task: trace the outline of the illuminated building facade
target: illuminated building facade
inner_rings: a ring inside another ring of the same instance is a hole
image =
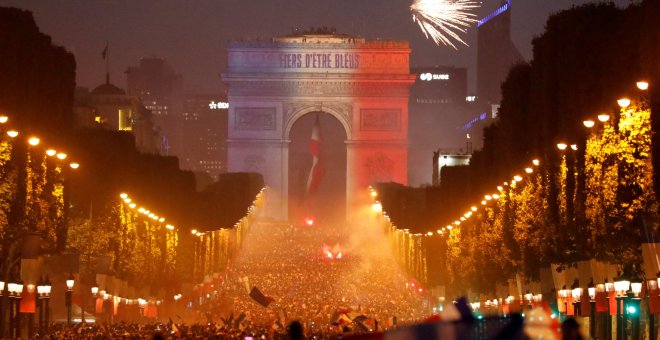
[[[470,154],[461,154],[447,153],[433,152],[433,185],[435,186],[440,185],[442,176],[442,172],[443,168],[447,167],[460,166],[468,166],[472,155]]]
[[[472,151],[471,140],[467,138],[469,133],[464,127],[476,111],[476,97],[467,95],[467,69],[443,66],[412,68],[411,73],[415,74],[415,82],[410,91],[409,122],[409,135],[408,184],[412,186],[431,184],[433,180],[432,161],[431,157],[436,150],[440,149],[446,152],[467,153]]]
[[[151,120],[151,113],[143,106],[138,97],[127,95],[124,90],[106,81],[106,83],[96,87],[91,92],[84,88],[76,88],[74,111],[80,127],[95,127],[128,132],[134,135],[136,147],[142,153],[159,154],[159,136]]]
[[[160,128],[161,138],[161,147],[163,154],[181,156],[182,149],[179,144],[182,138],[180,126],[184,98],[183,89],[183,77],[175,72],[168,62],[159,58],[144,58],[140,60],[139,66],[131,66],[126,70],[128,94],[140,98],[145,107],[152,112],[154,124]]]
[[[226,164],[227,150],[226,146],[227,132],[227,111],[226,100],[218,100],[218,95],[187,94],[185,98],[181,126],[183,138],[181,142],[182,152],[180,158],[181,168],[199,172],[208,173],[215,181],[220,173],[226,172]]]
[[[342,124],[346,137],[346,201],[349,214],[369,185],[379,182],[393,181],[405,184],[407,180],[408,104],[409,87],[415,81],[409,70],[410,49],[406,41],[368,41],[362,38],[338,34],[332,31],[300,32],[267,41],[242,41],[229,43],[227,73],[222,76],[228,87],[228,172],[250,171],[262,173],[269,188],[267,216],[287,221],[289,192],[288,168],[290,132],[294,123],[308,113],[322,112],[330,115]]]
[[[477,22],[478,32],[478,40],[477,45],[478,49],[477,68],[477,94],[480,100],[486,103],[493,104],[498,104],[501,99],[501,84],[505,79],[510,69],[515,63],[524,60],[511,39],[510,31],[511,27],[511,0],[503,0],[501,6]]]

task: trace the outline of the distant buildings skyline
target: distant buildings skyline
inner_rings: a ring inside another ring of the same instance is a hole
[[[218,94],[183,93],[183,84],[184,78],[173,69],[165,59],[151,57],[140,59],[138,66],[129,66],[126,72],[126,85],[127,91],[109,82],[110,76],[106,75],[106,82],[97,86],[92,90],[82,87],[76,88],[75,111],[79,126],[103,128],[118,131],[126,131],[134,134],[137,149],[145,153],[175,156],[179,159],[179,168],[205,174],[212,180],[216,180],[219,174],[226,172],[227,105],[223,96]]]

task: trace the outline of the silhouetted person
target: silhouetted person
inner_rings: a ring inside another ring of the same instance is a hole
[[[561,326],[562,330],[562,340],[581,340],[583,339],[580,333],[580,327],[577,321],[573,318],[568,318],[563,322]]]
[[[297,321],[293,321],[288,325],[287,330],[288,338],[292,340],[299,340],[304,339],[303,328],[302,324],[299,321],[295,320]]]

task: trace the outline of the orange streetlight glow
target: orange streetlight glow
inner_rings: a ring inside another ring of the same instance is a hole
[[[583,120],[583,125],[588,128],[590,128],[594,126],[595,124],[596,123],[592,120],[585,120],[584,122]]]
[[[563,143],[558,143],[557,146],[558,149],[561,150],[565,150],[567,148],[567,144]]]
[[[40,139],[37,137],[31,137],[30,139],[29,137],[28,143],[33,146],[35,146],[39,144],[40,143]]]
[[[608,121],[610,117],[608,114],[599,114],[597,117],[599,121],[604,122]]]
[[[132,210],[133,209],[136,207],[136,204],[134,203],[130,203],[129,206]]]
[[[197,234],[197,230],[196,229],[192,229],[191,232],[194,236],[195,235]]]
[[[631,102],[630,99],[626,98],[622,98],[617,100],[618,105],[622,108],[625,108],[629,106]]]
[[[47,149],[45,153],[47,154],[47,155],[52,157],[53,156],[57,153],[56,150],[52,149],[48,149],[48,151]]]
[[[525,167],[525,172],[528,173],[528,174],[533,172],[533,169],[529,167],[527,167],[526,169]]]
[[[58,153],[57,156],[58,159],[63,160],[67,158],[67,154],[65,153]]]
[[[119,195],[121,199],[125,199],[129,197],[128,196],[126,193],[122,193]]]
[[[173,225],[167,224],[166,227],[168,230],[174,230],[175,228]]]
[[[637,88],[641,90],[647,90],[649,86],[649,83],[645,81],[638,81],[636,84]]]
[[[80,163],[72,162],[74,163],[70,163],[70,167],[73,169],[78,169],[80,165],[78,164]]]
[[[572,150],[577,151],[578,149],[577,145],[575,144],[571,144],[570,146]]]
[[[1,115],[0,118],[0,124],[3,124],[7,122],[8,121],[8,117],[4,115]]]
[[[538,166],[540,163],[541,162],[537,159],[533,159],[535,160],[532,160],[533,165]]]
[[[19,133],[18,132],[14,130],[9,130],[11,131],[7,131],[7,135],[12,138],[13,138],[17,137]]]
[[[517,175],[515,175],[514,178],[515,181],[518,182],[522,181],[523,178],[521,176]]]
[[[473,212],[476,212],[478,208],[476,206],[472,206],[471,209]]]

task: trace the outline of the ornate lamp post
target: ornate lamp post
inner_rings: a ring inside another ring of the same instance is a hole
[[[41,281],[37,287],[38,299],[37,301],[38,305],[38,326],[40,335],[44,336],[43,335],[46,331],[48,327],[49,321],[49,301],[52,287],[50,282],[47,277],[46,279]]]
[[[9,283],[8,287],[10,295],[10,313],[9,317],[10,325],[10,338],[20,338],[20,304],[21,294],[23,290],[23,284],[20,280],[16,283]]]
[[[578,287],[573,289],[572,288],[571,295],[573,299],[574,311],[574,315],[576,318],[581,314],[580,311],[580,302],[582,297],[583,289]]]
[[[589,298],[590,306],[590,337],[593,339],[597,338],[596,337],[596,322],[595,318],[596,314],[595,308],[596,300],[595,302],[596,294],[596,287],[593,287],[593,279],[592,282],[588,288],[588,290],[587,288]],[[604,285],[598,285],[603,287],[602,288],[604,291]]]
[[[642,282],[631,282],[631,290],[629,294],[628,305],[626,308],[627,317],[631,319],[632,323],[632,328],[631,333],[633,339],[639,339],[639,321],[640,305],[641,299],[640,295],[642,288]]]
[[[567,316],[568,314],[568,305],[567,300],[570,290],[566,289],[562,289],[558,291],[558,292],[559,297],[561,298],[565,308],[564,312]],[[560,315],[561,317],[561,312]]]
[[[72,298],[73,288],[75,283],[75,279],[72,274],[69,274],[69,275],[66,281],[67,290],[65,294],[65,301],[67,309],[67,326],[71,327],[72,315]]]
[[[627,293],[630,287],[630,281],[622,279],[614,282],[614,288],[616,292],[617,314],[617,339],[623,339],[625,332],[626,315],[624,312],[625,301],[627,297]]]

